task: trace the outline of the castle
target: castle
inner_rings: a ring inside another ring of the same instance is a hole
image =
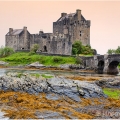
[[[72,43],[73,45],[74,41],[79,40],[81,41],[83,45],[90,45],[90,20],[86,20],[81,13],[81,12],[82,11],[77,9],[75,13],[68,14],[66,13],[61,13],[61,17],[55,22],[53,22],[53,33],[44,33],[43,31],[39,31],[39,34],[32,34],[27,30],[27,26],[22,29],[17,29],[9,28],[9,32],[5,35],[5,46],[7,46],[12,48],[15,50],[19,50],[23,49],[26,50],[30,50],[31,48],[34,44],[38,44],[39,46],[39,50],[37,51],[44,52],[45,52],[49,54],[56,54],[67,55],[71,55],[72,47]]]

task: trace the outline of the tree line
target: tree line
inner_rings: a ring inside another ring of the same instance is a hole
[[[108,49],[107,53],[110,54],[120,54],[120,47],[119,45],[117,49]]]

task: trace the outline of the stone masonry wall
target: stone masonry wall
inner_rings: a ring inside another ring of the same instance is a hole
[[[10,35],[12,36],[7,36],[6,34],[6,37],[5,46],[13,48],[15,50],[19,49],[18,48],[18,44],[19,36],[18,35],[14,36]]]
[[[19,40],[18,40],[18,50],[20,50],[20,49],[25,49],[25,50],[30,49],[30,33],[26,32],[25,34],[24,31],[19,35]],[[25,36],[27,36],[25,37]],[[26,34],[26,35],[25,35]]]
[[[81,11],[79,10],[77,10],[75,15],[71,17],[66,18],[62,20],[59,20],[55,22],[53,22],[53,32],[55,35],[60,34],[64,34],[69,36],[70,37],[70,41],[73,43],[75,42],[73,41],[79,40],[81,41],[83,45],[90,45],[90,21],[88,20],[83,19],[85,18],[80,18],[82,17],[81,15]]]

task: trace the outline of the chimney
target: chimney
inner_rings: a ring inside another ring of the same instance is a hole
[[[13,31],[13,28],[9,28],[9,35],[11,35]]]
[[[41,29],[39,32],[39,34],[43,34],[44,33]]]
[[[24,26],[23,29],[25,33],[27,31],[27,27]]]
[[[65,17],[67,14],[68,13],[61,13],[61,17]]]
[[[23,27],[24,35],[24,49],[28,48],[28,44],[27,37],[27,27]]]
[[[76,10],[77,18],[80,22],[81,18],[81,10],[78,9]]]

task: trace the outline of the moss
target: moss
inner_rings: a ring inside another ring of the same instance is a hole
[[[120,97],[120,89],[107,88],[103,88],[104,95],[105,94],[107,95],[111,98],[119,99]]]

